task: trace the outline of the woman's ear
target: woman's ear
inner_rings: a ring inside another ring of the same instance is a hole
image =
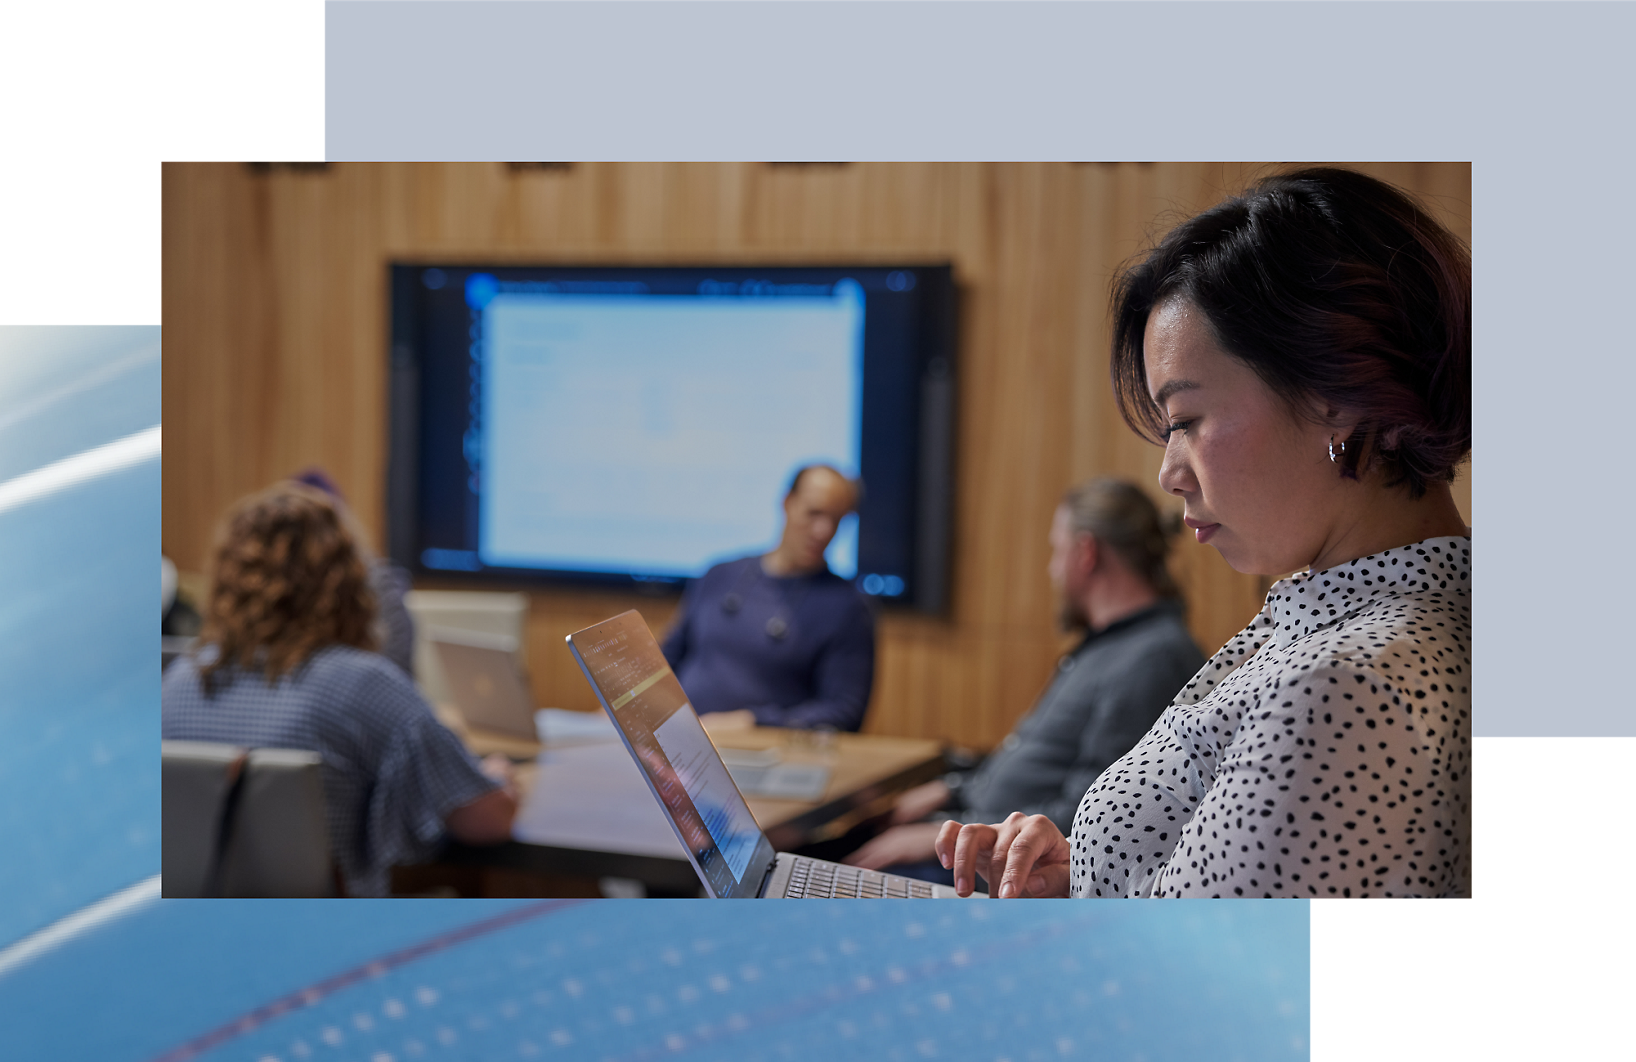
[[[1367,467],[1370,457],[1368,452],[1379,444],[1370,431],[1360,430],[1361,418],[1356,413],[1325,406],[1323,418],[1325,430],[1328,434],[1329,460],[1339,466],[1342,478],[1356,480],[1360,478],[1360,471]]]
[[[1321,419],[1325,427],[1325,431],[1331,435],[1336,446],[1348,441],[1356,434],[1361,418],[1355,413],[1330,406],[1323,405]]]

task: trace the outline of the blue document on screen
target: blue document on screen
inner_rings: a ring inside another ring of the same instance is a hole
[[[844,280],[810,294],[769,297],[529,293],[502,291],[484,305],[480,319],[481,422],[477,434],[483,478],[478,555],[485,566],[644,573],[652,576],[692,577],[723,556],[776,541],[781,519],[778,491],[796,467],[817,461],[858,468],[862,416],[864,293],[859,283]],[[855,521],[847,521],[828,552],[830,567],[845,578],[856,574]]]

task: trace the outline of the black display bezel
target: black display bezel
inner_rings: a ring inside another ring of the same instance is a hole
[[[913,273],[917,294],[906,350],[886,346],[898,336],[874,337],[866,316],[862,475],[868,487],[859,516],[859,582],[867,569],[900,572],[906,587],[901,597],[879,597],[882,602],[938,615],[948,608],[952,537],[956,287],[948,263],[627,265],[531,264],[439,261],[392,262],[389,267],[391,317],[389,367],[390,434],[387,492],[387,552],[416,577],[477,588],[552,586],[633,591],[658,596],[679,594],[685,579],[614,572],[480,566],[472,571],[427,566],[422,551],[434,539],[448,541],[448,528],[427,530],[435,521],[466,520],[465,535],[476,534],[470,502],[435,501],[436,485],[454,481],[448,445],[434,450],[430,438],[446,438],[451,430],[448,389],[465,366],[464,343],[456,361],[449,303],[471,273],[489,273],[504,281],[674,284],[680,291],[706,277],[730,281],[764,279],[779,284],[829,281],[850,275],[878,294],[892,273]],[[448,277],[443,293],[434,297],[421,280],[432,269]]]

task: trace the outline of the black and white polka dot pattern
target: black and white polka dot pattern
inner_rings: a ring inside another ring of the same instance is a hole
[[[1276,582],[1256,619],[1206,663],[1141,741],[1105,771],[1085,794],[1073,822],[1071,895],[1078,897],[1353,897],[1470,895],[1470,537],[1447,537],[1424,541]]]

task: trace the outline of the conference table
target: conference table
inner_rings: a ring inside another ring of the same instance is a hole
[[[468,727],[453,707],[442,707],[438,714],[479,756],[498,753],[518,761],[517,778],[522,800],[510,842],[489,847],[448,843],[437,863],[447,867],[485,869],[560,879],[628,879],[654,892],[691,893],[700,885],[681,844],[626,748],[608,726],[602,737],[589,725],[562,741],[535,742]],[[838,837],[865,820],[887,813],[899,792],[939,776],[945,768],[940,744],[933,740],[831,732],[813,732],[756,726],[730,729],[710,728],[710,738],[729,762],[759,761],[828,769],[827,783],[810,798],[745,795],[749,809],[775,849],[787,851]],[[593,725],[598,717],[574,713]]]

